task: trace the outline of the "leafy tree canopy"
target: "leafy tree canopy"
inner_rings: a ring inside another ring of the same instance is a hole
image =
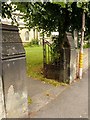
[[[10,18],[12,17],[11,12],[12,14],[12,5],[10,4],[5,3],[7,2],[2,2],[0,6],[1,7],[1,11],[2,15],[1,14],[2,18],[7,18],[5,17]]]
[[[18,2],[7,4],[3,2],[2,5],[2,17],[6,17],[8,14],[8,17],[11,17],[12,7],[11,5],[14,4],[18,5],[17,6],[17,10],[21,10],[20,11],[25,14],[24,15],[23,17],[25,22],[28,29],[35,27],[37,27],[37,29],[43,29],[45,31],[50,31],[48,32],[55,31],[59,31],[59,32],[62,36],[59,37],[62,37],[64,33],[66,31],[73,31],[74,29],[81,30],[82,24],[82,17],[83,9],[84,9],[86,16],[86,32],[87,34],[90,33],[90,2],[84,2],[86,3],[80,2],[65,2],[67,3],[61,2],[56,2],[52,1],[52,3],[50,2],[32,2]]]

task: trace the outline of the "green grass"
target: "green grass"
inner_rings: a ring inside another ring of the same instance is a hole
[[[26,52],[26,56],[27,70],[27,75],[34,78],[38,78],[42,77],[42,73],[43,59],[43,55],[42,46],[38,46],[40,47],[37,46],[35,47],[24,47]]]

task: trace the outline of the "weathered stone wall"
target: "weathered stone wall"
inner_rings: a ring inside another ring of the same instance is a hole
[[[88,49],[84,49],[83,58],[83,72],[84,70],[85,72],[86,68],[87,70],[90,65],[90,48],[86,48]]]
[[[64,38],[63,45],[63,56],[62,54],[63,60],[62,59],[63,63],[63,68],[64,66],[63,73],[64,71],[63,77],[64,81],[70,83],[75,79],[76,79],[77,75],[76,77],[76,72],[77,58],[77,50],[75,49],[75,45],[74,40],[71,33],[66,33]]]
[[[22,44],[21,39],[19,35],[18,28],[14,26],[8,25],[2,25],[1,27],[0,25],[0,30],[2,30],[2,37],[1,35],[2,41],[1,39],[2,45],[2,52],[1,50],[2,55],[0,58],[1,59],[0,64],[2,65],[1,70],[1,74],[0,85],[1,91],[0,98],[2,95],[2,99],[3,98],[3,91],[4,93],[4,98],[6,99],[3,99],[2,100],[2,109],[0,109],[0,113],[2,111],[3,113],[3,106],[5,111],[5,105],[6,107],[6,117],[9,118],[17,118],[26,117],[28,113],[27,95],[26,84],[26,74],[25,63],[26,59],[25,56],[25,52]],[[0,116],[2,119],[2,112]],[[3,102],[3,101],[4,100],[6,101]],[[3,84],[2,82],[3,79]],[[4,102],[4,105],[3,104]]]
[[[1,118],[5,118],[6,116],[5,112],[4,99],[3,91],[2,80],[1,75],[0,77],[0,120],[1,120]]]
[[[2,76],[2,59],[1,61],[2,53],[2,31],[0,29],[0,119],[6,117],[5,114],[5,110],[4,106],[5,108],[4,104],[4,100],[3,89]]]
[[[71,49],[71,53],[70,64],[70,83],[75,79],[77,78],[76,73],[77,60],[77,54],[76,49]]]

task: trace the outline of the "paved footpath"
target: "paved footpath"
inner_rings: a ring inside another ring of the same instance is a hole
[[[87,70],[83,75],[83,79],[82,80],[78,80],[70,85],[66,87],[62,87],[61,89],[61,86],[53,89],[55,90],[53,91],[57,91],[56,92],[55,94],[52,90],[53,87],[51,87],[51,96],[49,96],[48,95],[48,99],[46,99],[45,94],[42,94],[46,89],[45,90],[46,86],[48,91],[49,90],[49,86],[47,84],[43,89],[43,86],[41,86],[42,92],[38,98],[38,95],[34,98],[35,103],[34,103],[31,105],[29,111],[30,109],[30,117],[33,118],[88,118],[88,78],[90,78],[90,74],[87,73],[90,72],[90,67],[88,72]],[[37,84],[37,87],[35,85],[36,92],[39,92],[40,86],[38,86],[40,84]],[[48,101],[50,102],[47,102],[50,97],[52,99],[50,100]],[[39,105],[39,109],[37,109],[38,107]],[[36,99],[38,100],[35,101],[35,99]],[[43,103],[46,102],[46,104]],[[50,95],[50,93],[48,94]],[[43,96],[43,100],[42,98]],[[54,100],[53,98],[54,96]],[[41,99],[41,102],[40,101]],[[40,102],[37,102],[38,101]],[[43,101],[45,102],[42,102]],[[40,105],[41,104],[41,107]]]
[[[28,83],[27,81],[28,85],[27,83],[28,91],[28,99],[30,97],[32,99],[32,103],[28,105],[29,112],[30,118],[32,116],[43,107],[45,106],[53,100],[65,90],[68,86],[69,85],[65,86],[60,86],[56,87],[52,85],[45,83],[39,80],[35,80],[28,78]]]

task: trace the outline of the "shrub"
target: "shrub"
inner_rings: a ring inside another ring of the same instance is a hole
[[[39,44],[37,39],[32,39],[32,41],[27,43],[23,43],[24,47],[29,47],[30,46],[31,47],[40,45]]]
[[[90,43],[89,42],[82,47],[86,48],[90,48]]]
[[[34,45],[40,45],[38,43],[38,39],[32,39],[31,43],[30,41],[30,46],[34,46],[32,45],[36,46]]]
[[[30,42],[26,43],[23,43],[24,48],[25,47],[29,47],[30,46]]]

